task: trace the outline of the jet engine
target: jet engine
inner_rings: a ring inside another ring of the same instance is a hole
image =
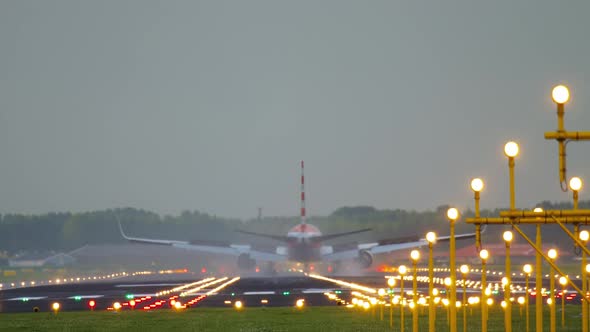
[[[250,269],[254,267],[256,263],[254,259],[251,258],[249,254],[243,253],[238,256],[237,264],[239,268],[245,270]]]
[[[373,261],[373,254],[366,250],[360,250],[358,256],[357,261],[363,269],[364,268],[368,268],[372,265]]]

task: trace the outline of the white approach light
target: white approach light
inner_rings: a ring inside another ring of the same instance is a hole
[[[471,182],[471,188],[473,191],[478,192],[482,191],[484,187],[484,183],[482,179],[478,178],[474,178]]]
[[[570,96],[569,91],[567,87],[563,85],[558,85],[553,88],[552,93],[552,98],[555,103],[560,104],[564,104],[568,101]]]
[[[582,180],[578,177],[572,177],[569,182],[569,186],[571,190],[575,191],[579,191],[582,187]]]
[[[484,249],[482,250],[481,250],[479,254],[481,259],[485,261],[486,260],[489,258],[489,254],[488,250]]]
[[[447,212],[447,216],[449,220],[456,221],[459,217],[459,211],[455,208],[449,208]]]
[[[428,232],[426,235],[426,239],[429,243],[433,244],[436,243],[436,233],[432,232]]]
[[[506,142],[504,149],[505,155],[509,157],[515,157],[518,155],[519,151],[519,147],[517,143],[512,141],[511,141],[507,143]]]

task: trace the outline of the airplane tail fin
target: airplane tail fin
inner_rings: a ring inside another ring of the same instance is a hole
[[[304,162],[302,159],[301,164],[301,196],[300,211],[301,221],[300,219],[300,224],[306,224],[306,217],[305,196],[305,190],[304,169]]]
[[[121,236],[125,239],[127,240],[131,240],[124,232],[122,227],[121,222],[118,216],[116,214],[115,217],[117,221]]]

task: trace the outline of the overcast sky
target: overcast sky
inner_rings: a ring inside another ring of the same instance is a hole
[[[361,204],[384,208],[428,210],[443,204],[472,207],[469,179],[480,175],[486,182],[481,207],[508,207],[508,169],[502,146],[509,140],[518,140],[522,150],[516,162],[516,204],[526,209],[543,200],[567,201],[572,193],[561,193],[558,182],[557,143],[544,140],[542,133],[556,129],[555,107],[549,95],[553,85],[564,82],[571,87],[572,101],[566,107],[566,130],[590,130],[590,26],[588,1],[404,1],[18,1],[0,0],[0,213],[44,213],[54,211],[81,211],[130,206],[167,214],[194,209],[224,217],[255,218],[259,206],[265,215],[298,215],[300,159],[306,162],[308,215],[327,215],[340,206]],[[590,142],[574,142],[568,145],[568,173],[590,180]],[[581,199],[589,199],[588,191],[580,193]]]

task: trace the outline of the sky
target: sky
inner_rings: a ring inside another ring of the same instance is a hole
[[[571,88],[571,101],[566,105],[565,128],[574,131],[590,131],[590,45],[588,41],[590,1],[334,1],[150,1],[146,0],[64,1],[5,1],[0,1],[0,213],[37,214],[58,211],[85,211],[132,206],[164,214],[177,214],[184,210],[197,210],[223,217],[254,218],[260,206],[264,216],[296,216],[299,212],[299,161],[305,160],[308,215],[326,215],[343,206],[368,205],[383,209],[431,210],[446,203],[464,209],[473,206],[470,178],[480,176],[487,184],[481,195],[482,209],[509,206],[508,169],[502,146],[511,139],[520,143],[521,153],[516,160],[516,206],[531,209],[538,201],[571,201],[571,192],[563,193],[558,184],[557,142],[544,140],[543,133],[557,129],[555,106],[550,97],[551,87],[562,82]],[[568,175],[590,179],[590,142],[573,142],[568,145]],[[589,199],[583,189],[579,199]]]

